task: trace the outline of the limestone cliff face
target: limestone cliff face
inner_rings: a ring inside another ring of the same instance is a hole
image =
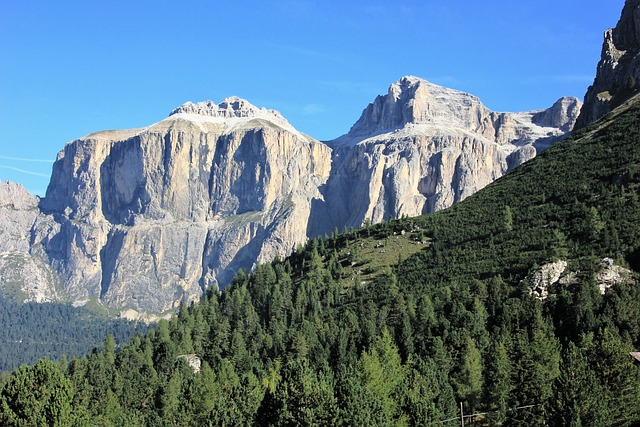
[[[325,232],[335,227],[360,226],[366,218],[377,222],[393,217],[418,215],[446,208],[474,193],[516,166],[534,157],[538,151],[558,140],[573,127],[581,106],[580,101],[574,98],[562,98],[547,110],[522,113],[498,113],[490,111],[475,96],[436,85],[415,77],[405,77],[391,86],[386,96],[380,96],[364,110],[361,117],[347,134],[328,143],[335,148],[334,167],[326,188],[326,210],[314,217],[318,231]]]
[[[3,238],[0,241],[0,252],[16,251],[25,252],[29,251],[30,234],[30,230],[34,223],[38,213],[38,197],[30,194],[22,185],[10,182],[0,182],[0,234]]]
[[[61,277],[65,294],[75,301],[97,297],[109,306],[136,310],[160,312],[174,308],[179,302],[197,299],[206,287],[229,282],[237,268],[250,268],[255,262],[285,255],[306,238],[306,228],[312,200],[321,196],[317,188],[328,178],[331,158],[329,147],[298,132],[277,112],[259,109],[240,99],[230,98],[217,105],[213,103],[186,104],[174,111],[167,119],[143,129],[102,132],[69,143],[59,155],[54,167],[52,180],[41,206],[43,212],[34,223],[32,249],[48,259]]]
[[[619,21],[616,27],[605,32],[601,58],[597,66],[596,76],[594,81],[585,94],[584,105],[575,128],[582,128],[602,117],[640,91],[640,0],[627,0],[624,7]]]
[[[46,302],[58,299],[57,290],[58,280],[57,275],[43,258],[39,257],[37,253],[30,254],[31,232],[39,214],[38,206],[39,198],[30,194],[21,185],[10,182],[0,182],[0,292],[17,297],[22,301]]]
[[[477,191],[562,136],[573,124],[581,103],[565,97],[548,110],[520,113],[494,113],[471,95],[438,86],[414,77],[406,77],[391,86],[388,94],[377,98],[347,134],[326,145],[297,131],[278,112],[258,108],[241,99],[232,97],[221,102],[186,103],[173,111],[168,118],[143,129],[98,132],[68,143],[58,155],[46,197],[41,200],[12,184],[0,184],[0,287],[16,289],[23,298],[42,301],[62,299],[81,304],[92,298],[131,317],[139,313],[163,313],[200,297],[207,287],[227,285],[239,269],[286,255],[309,237],[346,226],[359,226],[367,217],[377,223],[391,216],[416,215],[445,208]]]

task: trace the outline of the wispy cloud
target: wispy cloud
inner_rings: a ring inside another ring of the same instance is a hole
[[[27,170],[10,166],[0,165],[0,168],[5,169],[12,170],[16,172],[22,173],[35,176],[48,177],[51,175],[42,173]]]
[[[4,160],[19,161],[28,162],[49,163],[54,163],[54,160],[43,159],[31,158],[26,158],[18,157],[6,156],[0,155],[0,159]]]

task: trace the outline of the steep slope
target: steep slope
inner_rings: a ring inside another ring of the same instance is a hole
[[[326,232],[336,227],[350,226],[359,227],[367,218],[376,223],[391,217],[414,216],[442,209],[462,200],[501,176],[509,170],[534,157],[536,153],[562,138],[573,127],[582,103],[574,98],[562,98],[547,110],[518,113],[497,113],[491,111],[472,95],[436,85],[408,75],[391,86],[387,95],[379,97],[364,110],[360,118],[347,134],[329,143],[334,149],[334,166],[325,191],[325,210],[320,206],[310,225],[319,227],[316,232]]]
[[[576,125],[576,130],[584,127],[602,117],[635,94],[640,90],[640,0],[626,0],[620,19],[615,28],[607,30],[604,35],[601,58],[597,66],[596,76],[593,84],[589,87],[584,99],[584,106]]]
[[[212,103],[186,104],[174,111],[167,119],[143,129],[100,132],[69,143],[59,155],[54,165],[52,180],[41,206],[43,212],[34,225],[31,252],[46,257],[62,278],[64,293],[74,301],[97,297],[109,306],[143,311],[162,312],[200,297],[204,289],[220,282],[227,283],[238,268],[250,268],[253,263],[288,254],[297,242],[304,241],[311,199],[321,197],[317,189],[327,178],[330,165],[330,148],[298,132],[278,113],[257,108],[239,98],[230,98],[217,105]]]
[[[420,224],[424,233],[433,237],[433,245],[404,270],[406,286],[413,286],[412,275],[419,275],[425,283],[466,281],[497,276],[518,282],[538,267],[559,259],[569,261],[569,270],[580,271],[578,283],[594,283],[594,278],[587,275],[604,268],[600,261],[606,257],[640,272],[640,173],[640,150],[637,144],[640,133],[637,123],[640,119],[640,99],[636,97],[619,107],[596,123],[572,134],[571,138],[551,147],[539,156],[488,186],[465,201],[435,215],[426,217]]]

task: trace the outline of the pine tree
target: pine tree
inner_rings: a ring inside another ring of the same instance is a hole
[[[406,375],[406,368],[402,365],[399,352],[388,331],[386,329],[382,335],[375,340],[371,349],[363,353],[359,360],[356,368],[362,383],[382,404],[387,416],[399,424],[404,424],[406,421],[400,407],[400,389]]]
[[[462,352],[462,359],[459,373],[456,375],[455,382],[459,399],[466,403],[465,407],[471,411],[475,410],[476,406],[480,401],[483,384],[483,370],[481,354],[472,338],[467,336],[464,348]]]
[[[64,376],[55,362],[42,359],[33,367],[23,366],[15,372],[0,392],[0,425],[9,427],[14,426],[37,426],[70,427],[75,425],[77,420],[72,405],[75,391],[72,382]]]
[[[486,400],[490,409],[497,411],[497,413],[489,415],[493,423],[499,424],[505,421],[506,417],[506,410],[511,406],[510,396],[514,387],[512,380],[513,372],[513,367],[508,353],[509,337],[503,336],[491,343],[487,357],[486,356],[487,366],[485,371],[486,377]]]

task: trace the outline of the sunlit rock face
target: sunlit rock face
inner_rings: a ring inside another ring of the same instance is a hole
[[[97,297],[109,306],[144,311],[161,312],[175,308],[177,304],[198,299],[207,287],[229,282],[236,270],[290,253],[297,243],[305,240],[312,199],[321,197],[318,188],[328,179],[331,157],[329,147],[296,131],[278,112],[259,109],[239,98],[230,98],[217,105],[211,102],[182,105],[166,119],[144,129],[99,132],[69,143],[58,156],[46,197],[41,204],[43,213],[35,224],[33,243],[61,275],[65,294],[74,299]]]
[[[239,98],[185,104],[175,109],[166,119],[145,128],[94,133],[67,144],[57,157],[45,199],[41,200],[12,184],[0,184],[0,252],[0,286],[19,290],[26,299],[42,301],[59,299],[81,304],[93,299],[128,316],[146,313],[157,317],[183,303],[197,300],[208,287],[225,287],[238,271],[289,253],[307,238],[361,224],[367,218],[377,223],[390,217],[412,216],[445,208],[469,196],[560,138],[573,126],[581,104],[574,98],[562,98],[548,110],[519,113],[495,113],[486,108],[476,97],[407,76],[391,86],[387,95],[378,97],[346,135],[325,144],[299,132],[278,112],[256,107]]]
[[[436,85],[419,78],[408,76],[393,84],[385,96],[380,96],[364,110],[360,118],[347,134],[329,142],[334,149],[334,166],[326,188],[326,210],[314,217],[318,230],[323,232],[333,227],[358,226],[366,219],[378,222],[393,217],[420,215],[445,208],[469,196],[520,164],[534,157],[537,152],[562,138],[573,127],[582,103],[575,98],[561,98],[550,109],[520,113],[497,113],[486,108],[478,98],[469,94]]]
[[[57,292],[58,279],[56,273],[43,258],[39,257],[37,253],[30,253],[31,231],[39,215],[38,203],[40,198],[29,193],[22,185],[10,182],[0,182],[0,293],[15,296],[21,301],[45,302],[59,300]]]

